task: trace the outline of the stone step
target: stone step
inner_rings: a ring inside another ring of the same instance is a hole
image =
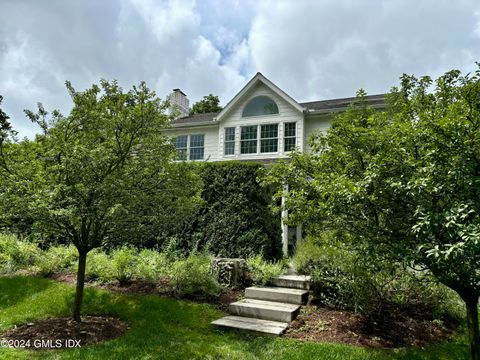
[[[303,275],[284,275],[273,278],[270,283],[275,286],[279,287],[290,288],[310,290],[310,283],[311,277]]]
[[[220,319],[213,321],[211,324],[218,326],[236,329],[246,330],[261,333],[273,335],[281,335],[285,331],[289,323],[274,321],[246,317],[232,316],[227,316]]]
[[[245,297],[251,299],[255,299],[286,303],[297,304],[302,304],[308,302],[308,297],[309,291],[307,290],[290,288],[274,287],[250,287],[245,289]]]
[[[298,314],[300,307],[299,305],[252,299],[245,299],[229,304],[229,312],[233,315],[268,320],[284,322],[288,323],[294,320]]]

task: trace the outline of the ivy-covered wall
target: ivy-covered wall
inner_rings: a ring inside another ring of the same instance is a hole
[[[268,259],[277,259],[282,257],[281,234],[281,223],[280,215],[273,212],[270,207],[272,200],[272,189],[261,186],[258,180],[258,170],[264,165],[253,162],[245,162],[230,161],[222,162],[195,164],[203,183],[202,197],[204,203],[178,239],[182,247],[206,249],[219,256],[232,257],[244,257],[261,253]]]

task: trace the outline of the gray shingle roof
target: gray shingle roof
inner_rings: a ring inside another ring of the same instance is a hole
[[[347,98],[343,98],[327,100],[316,101],[300,103],[300,105],[309,110],[314,111],[334,111],[343,109],[357,99],[354,97]],[[385,106],[385,94],[379,94],[377,95],[371,95],[366,97],[367,101],[370,106]]]
[[[355,97],[351,97],[347,98],[343,98],[326,100],[308,102],[298,103],[308,111],[319,112],[331,112],[340,111],[344,109],[356,99]],[[191,115],[173,120],[171,125],[193,125],[199,123],[207,123],[214,120],[212,119],[220,113],[216,112],[211,112],[213,113],[197,114]],[[383,107],[385,104],[385,94],[379,94],[375,95],[370,95],[366,97],[369,105],[376,107]]]
[[[213,112],[211,113],[197,114],[191,115],[184,117],[179,118],[172,121],[172,124],[186,124],[201,123],[205,122],[212,121],[214,117],[219,113],[217,112]]]

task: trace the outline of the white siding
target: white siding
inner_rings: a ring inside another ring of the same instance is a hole
[[[204,161],[241,160],[254,160],[284,158],[288,156],[288,153],[284,153],[284,128],[283,124],[290,122],[296,122],[296,145],[299,150],[310,151],[307,142],[308,139],[314,132],[319,131],[325,132],[330,126],[330,120],[332,115],[327,114],[317,115],[308,115],[304,121],[304,114],[296,109],[270,89],[261,83],[259,83],[250,90],[222,119],[219,123],[212,125],[205,125],[192,127],[176,128],[171,128],[166,131],[169,136],[204,134],[205,138]],[[264,124],[278,124],[278,153],[260,153],[259,151],[255,154],[240,154],[240,126],[259,125]],[[276,103],[279,110],[279,114],[262,116],[242,117],[242,112],[244,108],[251,99],[259,95],[270,96]],[[226,127],[235,127],[235,155],[224,155],[224,136]]]
[[[283,135],[284,133],[283,124],[287,122],[297,122],[296,133],[296,146],[302,151],[304,143],[304,137],[303,114],[294,108],[287,102],[267,87],[260,83],[255,86],[237,103],[221,121],[219,125],[219,135],[218,148],[219,160],[238,159],[268,159],[286,157],[284,151],[284,142]],[[240,154],[240,126],[261,125],[263,124],[279,124],[278,131],[279,140],[277,153]],[[279,114],[269,115],[264,116],[242,117],[242,111],[246,104],[253,98],[260,95],[270,96],[276,103],[279,110]],[[235,155],[224,156],[224,127],[235,127]]]
[[[181,135],[187,135],[204,134],[204,157],[203,161],[218,161],[218,126],[198,126],[200,127],[176,128],[171,128],[165,131],[168,136],[175,137]]]
[[[326,132],[330,125],[330,115],[321,115],[323,116],[309,117],[305,118],[305,130],[304,137],[305,151],[307,152],[311,150],[308,144],[308,140],[311,135],[316,132]]]

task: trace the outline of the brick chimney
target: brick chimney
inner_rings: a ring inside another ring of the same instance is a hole
[[[176,114],[176,118],[187,116],[189,115],[189,101],[185,93],[183,93],[179,88],[175,88],[169,96],[168,94],[168,100],[170,104],[170,109],[169,107],[170,114]]]

